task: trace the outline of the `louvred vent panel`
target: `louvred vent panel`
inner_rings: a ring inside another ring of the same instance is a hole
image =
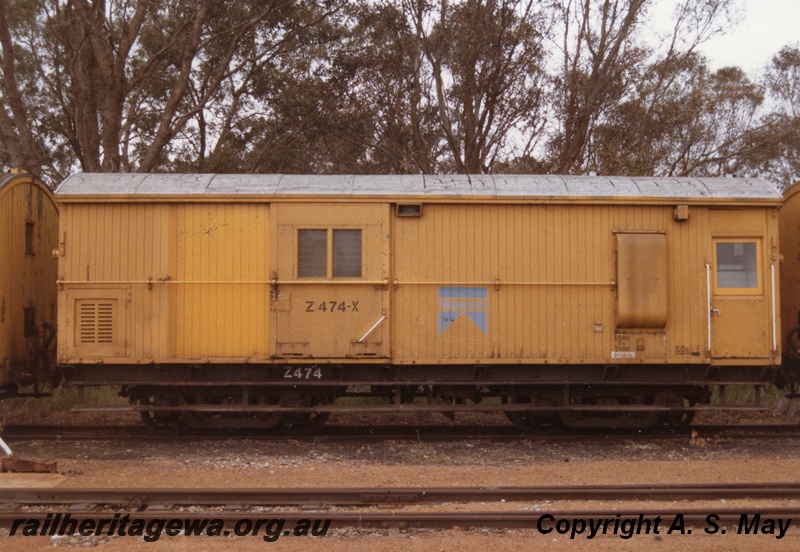
[[[96,301],[83,301],[78,304],[79,336],[78,345],[106,344],[112,344],[115,332],[114,323],[114,301],[102,300]]]

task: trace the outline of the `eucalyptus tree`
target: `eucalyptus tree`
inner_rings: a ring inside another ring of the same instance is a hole
[[[642,86],[648,87],[648,99],[638,107],[646,117],[652,117],[665,97],[671,94],[683,67],[692,60],[698,46],[728,25],[728,12],[734,0],[680,0],[675,7],[670,31],[654,38],[649,18],[655,0],[555,0],[559,37],[554,45],[559,55],[558,69],[554,72],[551,104],[554,109],[555,128],[551,128],[547,156],[552,172],[571,173],[598,168],[592,166],[592,147],[599,140],[594,131],[601,126],[606,131],[619,115],[619,106],[637,97]]]
[[[588,147],[591,164],[605,174],[660,175],[688,176],[736,174],[754,153],[748,135],[756,125],[764,97],[763,87],[752,81],[740,68],[730,67],[711,72],[700,55],[683,58],[682,64],[650,66],[638,82],[638,94],[610,108],[603,122],[597,124],[594,134],[595,142]],[[658,91],[658,82],[664,78],[663,71],[673,72],[668,78],[673,84],[665,91]]]
[[[24,168],[36,169],[30,151],[41,152],[38,164],[49,164],[54,177],[76,168],[88,171],[136,171],[171,170],[189,164],[202,168],[241,116],[250,90],[280,56],[306,48],[304,38],[340,9],[342,1],[282,0],[243,0],[231,3],[208,0],[2,0],[3,14],[22,14],[14,20],[0,17],[0,44],[3,48],[3,92],[0,125],[7,151],[15,155],[14,142],[26,157]],[[36,93],[15,93],[15,77],[23,72],[21,80]],[[49,151],[61,151],[60,162],[41,160]]]
[[[768,100],[769,110],[762,120],[762,124],[755,127],[748,132],[748,143],[755,152],[748,161],[747,167],[751,172],[765,176],[781,187],[786,187],[800,180],[800,48],[796,45],[787,45],[774,55],[764,72],[764,84]]]
[[[448,149],[451,165],[446,168],[459,173],[478,173],[490,171],[497,160],[508,153],[509,137],[517,131],[538,132],[542,110],[545,75],[545,57],[544,40],[548,33],[547,4],[544,0],[467,0],[460,2],[429,3],[425,0],[403,0],[403,8],[413,27],[419,58],[419,72],[430,78],[430,88],[425,90],[423,102],[435,110],[438,125]]]
[[[36,86],[28,77],[32,72],[31,60],[28,52],[16,46],[12,34],[12,29],[31,26],[31,13],[21,8],[25,5],[4,0],[0,0],[0,47],[2,54],[0,89],[0,155],[5,163],[12,167],[26,170],[38,176],[42,171],[43,165],[47,165],[48,154],[43,143],[36,140],[37,124],[29,114],[30,102],[27,106],[25,99],[36,97]]]

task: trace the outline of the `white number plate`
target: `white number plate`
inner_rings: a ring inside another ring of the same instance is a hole
[[[297,367],[285,368],[283,379],[302,380],[319,380],[326,379],[322,368],[315,366],[309,367]]]

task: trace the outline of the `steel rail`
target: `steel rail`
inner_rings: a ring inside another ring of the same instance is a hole
[[[396,504],[431,504],[479,502],[518,502],[578,500],[587,501],[649,501],[767,499],[800,499],[800,483],[765,483],[626,485],[594,485],[526,487],[336,488],[177,489],[122,488],[118,489],[76,488],[0,488],[0,500],[3,504],[36,505],[41,506],[87,504],[133,505],[138,508],[150,504],[169,505],[173,507],[222,505],[273,506],[306,505],[339,506],[362,506]]]
[[[800,439],[800,425],[789,424],[769,425],[693,425],[683,431],[659,430],[641,432],[629,429],[607,429],[601,432],[592,429],[560,428],[559,432],[541,435],[525,433],[510,424],[397,426],[383,425],[327,425],[310,435],[288,435],[259,428],[231,428],[223,424],[218,427],[189,428],[186,432],[177,434],[156,433],[141,424],[117,425],[78,425],[58,426],[27,424],[5,425],[0,435],[18,441],[41,440],[76,441],[80,440],[107,441],[143,440],[148,441],[180,440],[185,441],[247,439],[278,441],[294,440],[319,442],[392,440],[453,441],[531,439],[557,442],[570,441],[598,441],[608,443],[608,438],[662,441],[673,440],[688,441],[692,430],[697,431],[697,438],[704,439],[747,440]]]
[[[190,412],[211,413],[318,413],[329,412],[333,413],[410,412],[561,412],[570,412],[574,411],[587,412],[617,413],[621,412],[640,413],[660,412],[665,413],[696,412],[743,412],[754,413],[768,411],[769,406],[677,406],[673,407],[656,405],[589,405],[539,406],[521,403],[517,404],[404,404],[322,405],[307,407],[288,407],[277,405],[242,405],[202,404],[175,406],[128,405],[124,406],[96,406],[76,405],[69,410],[74,413],[97,412],[150,412],[171,413]]]

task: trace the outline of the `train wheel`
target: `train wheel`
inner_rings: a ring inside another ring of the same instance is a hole
[[[660,428],[670,432],[682,432],[687,431],[693,420],[695,415],[695,411],[689,410],[687,411],[664,414],[660,416],[658,424]],[[676,395],[671,394],[662,398],[664,406],[672,407],[680,407],[684,406],[684,400]],[[694,406],[697,402],[692,399],[688,400],[689,406]]]
[[[800,355],[800,340],[797,339],[800,335],[800,326],[795,326],[788,332],[787,337],[787,343],[789,347],[796,355]]]
[[[658,398],[642,394],[597,394],[593,393],[586,395],[576,394],[570,396],[570,406],[574,405],[573,409],[559,412],[559,416],[563,424],[567,427],[578,429],[637,430],[643,430],[655,427],[664,413],[657,410],[647,410],[646,406],[664,406],[664,402]],[[596,411],[584,410],[585,407],[601,407]]]
[[[283,414],[279,412],[270,412],[268,413],[262,413],[255,416],[259,421],[262,428],[273,429],[280,426],[283,418]],[[280,403],[280,399],[278,397],[270,395],[257,397],[255,403],[257,405],[276,405]]]
[[[283,413],[280,428],[281,432],[286,435],[309,435],[319,430],[326,422],[330,414],[329,412],[303,412],[291,413]],[[336,398],[325,396],[305,396],[298,393],[287,393],[282,396],[280,400],[280,405],[287,408],[296,407],[300,407],[307,408],[319,405],[331,404]]]
[[[157,410],[157,407],[170,407],[179,406],[185,404],[183,397],[177,391],[159,391],[139,398],[139,405],[156,408],[152,410],[144,410],[140,411],[141,418],[145,425],[152,431],[165,435],[177,435],[185,432],[188,428],[187,424],[183,423],[183,416],[180,412]]]
[[[540,435],[548,435],[553,434],[559,431],[560,427],[557,416],[552,413],[544,411],[525,411],[515,410],[505,412],[506,417],[519,429],[526,433]],[[502,401],[512,404],[536,404],[537,406],[550,405],[555,405],[554,401],[547,399],[539,400],[535,397],[525,396],[512,396]]]

